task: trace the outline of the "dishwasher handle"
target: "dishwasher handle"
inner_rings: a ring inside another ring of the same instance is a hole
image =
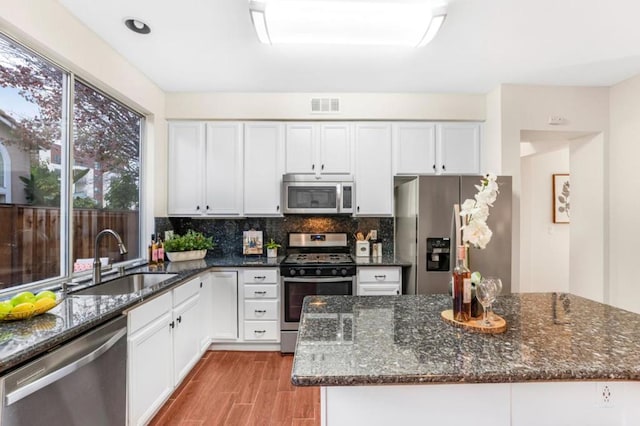
[[[107,335],[97,348],[89,353],[71,363],[66,365],[39,379],[15,390],[6,395],[6,407],[28,396],[50,384],[55,382],[76,371],[98,358],[114,346],[121,338],[125,336],[127,332],[127,328],[123,328],[110,335]]]

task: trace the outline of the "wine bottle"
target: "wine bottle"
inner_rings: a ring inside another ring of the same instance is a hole
[[[457,246],[457,255],[456,266],[453,272],[453,316],[455,321],[465,322],[471,320],[471,271],[465,266],[466,250],[464,246]]]
[[[151,236],[151,243],[149,246],[148,251],[149,265],[156,265],[157,263],[157,245],[155,240],[155,236],[153,233]]]
[[[157,264],[158,262],[158,245],[157,240],[155,237],[152,242],[152,259],[154,264]]]
[[[157,257],[157,261],[160,265],[164,263],[164,246],[162,238],[158,235],[158,242]]]

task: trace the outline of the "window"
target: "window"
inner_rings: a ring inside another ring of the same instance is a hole
[[[0,207],[0,289],[47,280],[65,278],[73,274],[75,260],[94,257],[94,238],[101,229],[112,228],[121,235],[128,249],[127,256],[120,256],[114,240],[103,238],[100,256],[110,258],[115,262],[139,258],[140,224],[140,153],[142,116],[77,78],[74,74],[60,68],[0,34],[0,176],[0,202],[5,201]],[[73,124],[63,114],[66,105],[73,105]]]

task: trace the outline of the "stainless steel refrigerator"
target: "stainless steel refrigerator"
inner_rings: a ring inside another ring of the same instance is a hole
[[[408,281],[405,288],[408,294],[421,294],[448,293],[452,271],[455,266],[456,245],[453,207],[468,198],[473,198],[477,191],[475,186],[480,184],[481,176],[466,176],[428,176],[397,178],[395,184],[396,221],[395,226],[395,254],[401,258],[409,260],[413,263],[407,275]],[[469,266],[472,271],[478,271],[487,276],[501,277],[503,284],[502,294],[511,293],[511,252],[512,184],[510,176],[499,176],[497,180],[500,192],[492,208],[487,223],[493,234],[486,249],[469,249]]]

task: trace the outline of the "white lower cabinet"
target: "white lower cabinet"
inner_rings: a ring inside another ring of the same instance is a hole
[[[213,348],[228,350],[259,350],[263,348],[269,350],[274,350],[274,345],[280,343],[280,305],[279,272],[278,268],[252,268],[227,269],[210,272],[211,306],[211,342]]]
[[[401,267],[393,267],[362,267],[358,268],[357,279],[357,295],[362,296],[398,295],[402,294],[402,278]]]
[[[199,359],[201,355],[201,344],[202,336],[200,303],[201,278],[195,278],[156,298],[130,311],[128,315],[128,366],[127,370],[128,392],[128,417],[130,425],[142,425],[148,422]]]
[[[146,326],[128,338],[128,364],[127,368],[128,376],[128,416],[130,425],[138,425],[145,424],[163,404],[173,391],[174,379],[172,372],[172,332],[170,328],[171,314],[170,308]]]
[[[210,273],[211,307],[211,336],[212,342],[220,342],[237,341],[238,337],[238,271],[215,271]]]
[[[276,343],[280,341],[279,324],[279,274],[277,268],[244,268],[243,273],[243,301],[242,305],[243,319],[243,338],[244,342],[266,341]]]

